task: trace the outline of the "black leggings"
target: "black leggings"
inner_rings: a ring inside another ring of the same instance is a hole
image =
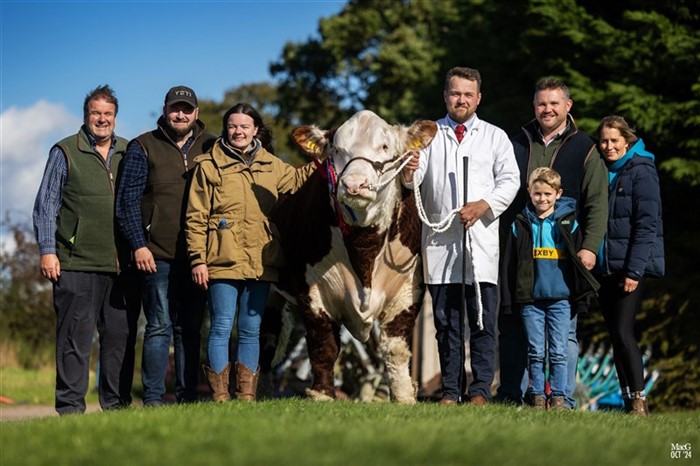
[[[624,277],[617,275],[600,279],[601,286],[599,294],[601,309],[612,341],[614,362],[621,387],[628,387],[631,392],[644,391],[644,372],[641,352],[635,334],[635,318],[640,308],[645,281],[645,277],[641,279],[636,290],[631,293],[626,293],[623,288]]]

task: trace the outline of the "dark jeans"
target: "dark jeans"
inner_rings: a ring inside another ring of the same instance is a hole
[[[461,285],[457,284],[428,285],[432,299],[434,319],[442,377],[443,398],[457,400],[461,398],[465,382],[463,374],[464,338],[466,338],[466,331],[462,314],[461,295]],[[478,310],[474,287],[466,285],[467,319],[469,330],[469,343],[473,380],[468,389],[467,394],[469,398],[479,395],[487,399],[491,399],[490,388],[495,373],[497,292],[496,284],[481,283],[481,292],[483,311],[483,330],[478,329]],[[463,384],[460,388],[460,378]]]
[[[56,410],[60,415],[86,412],[85,398],[89,383],[89,364],[94,332],[96,327],[99,335],[99,356],[100,368],[98,385],[100,406],[105,410],[128,406],[131,401],[130,392],[133,375],[133,359],[130,372],[123,362],[128,361],[129,348],[133,353],[133,343],[135,336],[135,319],[126,304],[124,278],[115,274],[72,271],[63,270],[57,282],[53,284],[54,304],[57,319],[56,328]]]
[[[165,382],[169,361],[170,340],[174,339],[174,354],[176,386],[175,391],[178,402],[197,401],[197,393],[196,389],[198,381],[201,338],[201,327],[206,298],[206,294],[192,282],[190,267],[185,263],[156,260],[157,273],[153,274],[143,274],[143,308],[147,323],[145,328],[142,364],[142,380],[144,391],[144,405],[162,404],[165,391]]]

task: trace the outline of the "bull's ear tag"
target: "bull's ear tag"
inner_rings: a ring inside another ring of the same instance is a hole
[[[312,152],[316,152],[318,147],[316,143],[311,140],[309,140],[306,142],[306,146],[308,150]]]
[[[422,147],[422,141],[419,139],[414,139],[410,146],[411,149],[418,149]]]

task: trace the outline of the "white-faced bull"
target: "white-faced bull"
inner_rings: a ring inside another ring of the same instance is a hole
[[[420,121],[409,127],[390,125],[370,111],[360,111],[335,130],[327,131],[314,126],[303,126],[293,130],[293,138],[303,152],[325,161],[297,193],[281,202],[273,218],[280,232],[286,259],[286,268],[282,271],[280,287],[294,297],[307,331],[307,346],[313,374],[313,386],[306,392],[314,399],[334,399],[333,368],[339,353],[339,332],[341,323],[360,341],[367,341],[375,319],[379,322],[381,347],[385,360],[393,399],[401,403],[416,403],[416,391],[409,374],[410,352],[409,341],[422,301],[423,292],[422,267],[420,254],[421,226],[412,192],[401,187],[399,169],[404,155],[410,150],[423,148],[431,142],[437,129],[432,121]]]

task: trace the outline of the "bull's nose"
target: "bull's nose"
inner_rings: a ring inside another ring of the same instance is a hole
[[[348,194],[355,195],[359,194],[362,190],[368,188],[368,182],[367,178],[363,176],[353,175],[347,175],[342,178],[341,182],[345,187]]]

